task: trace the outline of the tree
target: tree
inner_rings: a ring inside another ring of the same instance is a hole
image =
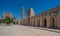
[[[4,23],[7,23],[7,25],[11,23],[13,23],[13,19],[9,17],[7,17],[1,21]]]
[[[0,19],[0,23],[1,25],[1,21]]]

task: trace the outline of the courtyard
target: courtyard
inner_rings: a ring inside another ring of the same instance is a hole
[[[48,29],[48,28],[39,28],[39,27],[32,27],[32,26],[12,25],[12,26],[0,26],[0,36],[60,36],[60,30]],[[48,31],[48,30],[51,30],[51,31]],[[46,30],[43,30],[46,29]],[[52,30],[53,30],[53,31]],[[52,32],[51,32],[52,31]]]

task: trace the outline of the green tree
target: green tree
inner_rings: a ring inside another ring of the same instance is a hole
[[[11,17],[7,17],[1,21],[4,23],[7,23],[7,25],[11,23],[13,23],[13,19],[9,18]]]
[[[1,25],[1,20],[0,23]]]

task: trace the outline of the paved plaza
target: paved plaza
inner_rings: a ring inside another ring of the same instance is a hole
[[[57,33],[60,31],[60,30],[55,30],[58,31],[58,32],[53,32],[44,30],[38,29],[35,28],[37,27],[32,27],[19,25],[13,25],[11,26],[0,26],[0,36],[60,36],[60,33]]]

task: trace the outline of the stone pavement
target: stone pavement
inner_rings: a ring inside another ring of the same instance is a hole
[[[0,26],[0,36],[60,36],[60,33],[53,32],[44,30],[33,28],[35,27],[24,26],[18,25],[14,25],[12,26]]]

